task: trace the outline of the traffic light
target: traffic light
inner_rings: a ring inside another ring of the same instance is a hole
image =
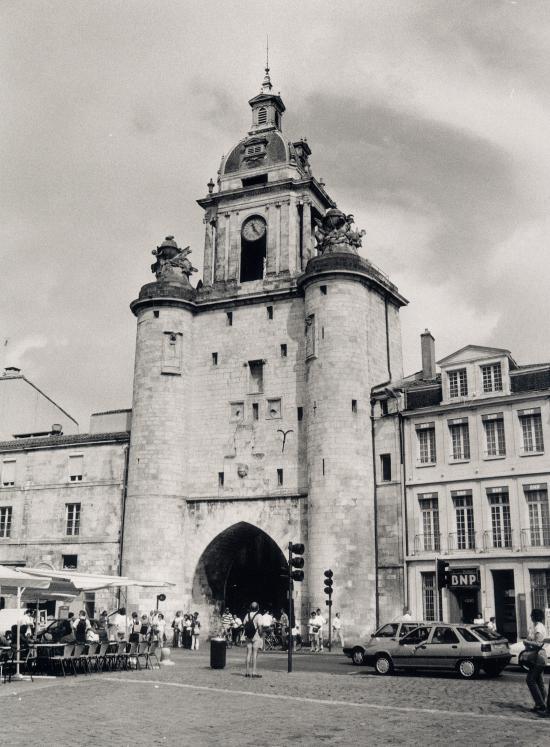
[[[300,582],[304,580],[304,571],[302,570],[304,566],[304,560],[303,555],[305,551],[305,546],[301,543],[289,543],[289,570],[292,580]],[[293,568],[299,569],[301,570],[292,570]]]
[[[448,574],[447,570],[449,566],[449,563],[441,559],[436,559],[436,578],[437,588],[440,589],[444,588],[448,586]]]
[[[324,572],[325,577],[324,582],[325,585],[324,590],[325,594],[327,594],[329,598],[329,602],[332,595],[333,577],[333,571],[329,569]]]

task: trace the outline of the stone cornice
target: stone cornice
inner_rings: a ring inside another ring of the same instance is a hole
[[[287,190],[296,191],[302,190],[306,187],[310,187],[319,199],[327,208],[336,206],[336,204],[329,196],[317,180],[313,176],[300,179],[287,178],[274,182],[269,182],[261,186],[241,187],[234,189],[217,192],[197,200],[197,202],[204,210],[225,200],[229,201],[245,197],[257,196],[274,193]]]

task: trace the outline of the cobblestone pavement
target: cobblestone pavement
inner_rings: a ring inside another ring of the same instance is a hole
[[[520,677],[507,675],[494,680],[461,681],[451,676],[397,676],[382,678],[351,668],[350,677],[324,673],[268,671],[268,656],[263,656],[263,679],[244,678],[243,651],[231,651],[225,670],[211,670],[207,653],[176,652],[176,666],[159,669],[40,680],[0,686],[1,744],[81,747],[103,743],[123,747],[127,745],[223,745],[229,747],[277,747],[283,745],[465,745],[550,745],[550,720],[541,720],[529,712],[531,704],[526,686]]]

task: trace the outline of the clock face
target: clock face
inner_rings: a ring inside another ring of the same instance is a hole
[[[260,217],[252,217],[246,221],[242,229],[242,234],[245,239],[249,241],[255,241],[261,238],[264,234],[266,230],[266,225],[264,220]]]

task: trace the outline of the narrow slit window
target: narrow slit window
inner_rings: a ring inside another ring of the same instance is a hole
[[[212,355],[212,364],[213,366],[217,366],[218,364],[218,354],[217,352],[213,352]]]
[[[218,485],[219,487],[223,487],[224,485],[224,473],[223,471],[218,473]]]
[[[233,326],[233,313],[231,312],[226,312],[226,322],[227,326]]]
[[[352,413],[356,414],[358,410],[357,407],[357,400],[353,399],[352,398],[351,410],[352,408]]]
[[[154,318],[159,318],[159,310],[154,310]]]
[[[252,406],[252,411],[254,421],[259,419],[259,404],[257,403],[253,403]]]
[[[320,291],[322,295],[327,295],[327,286],[325,285],[321,285],[320,287]]]
[[[323,457],[322,462],[322,471],[323,477],[325,474],[325,460]]]
[[[381,474],[381,480],[385,482],[391,481],[391,454],[380,454]]]
[[[287,356],[287,344],[281,344],[280,349],[280,354],[282,358],[286,358]]]
[[[282,486],[284,481],[283,470],[282,468],[278,468],[277,471],[277,482],[278,486]]]
[[[299,406],[301,407],[297,407],[297,419],[298,421],[302,421],[303,419],[303,407]]]
[[[273,306],[269,305],[271,306],[267,306],[267,316],[269,320],[273,320]]]

